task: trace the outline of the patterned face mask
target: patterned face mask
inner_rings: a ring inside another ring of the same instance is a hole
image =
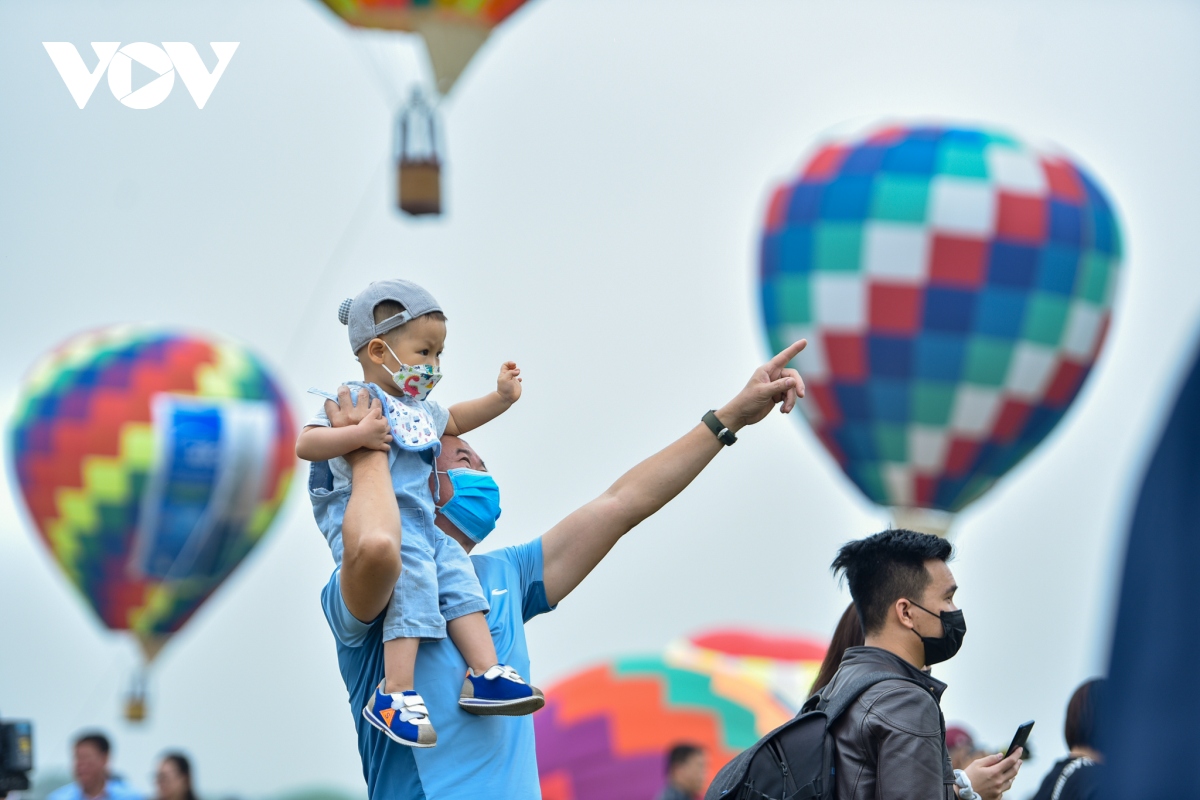
[[[385,346],[399,365],[399,370],[392,372],[392,378],[405,397],[419,401],[424,401],[443,376],[437,367],[430,365],[406,365],[397,357],[388,344],[384,342]]]

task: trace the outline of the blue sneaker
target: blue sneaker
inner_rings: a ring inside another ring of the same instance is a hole
[[[422,698],[413,690],[390,694],[383,692],[385,682],[381,681],[374,693],[372,700],[363,710],[363,716],[370,724],[381,731],[394,741],[407,746],[423,748],[436,746],[437,735],[429,719],[427,709]]]
[[[497,664],[481,675],[475,675],[472,670],[468,670],[458,704],[467,712],[478,715],[493,715],[520,716],[530,714],[543,707],[545,700],[542,691],[527,684],[515,670],[505,665]]]

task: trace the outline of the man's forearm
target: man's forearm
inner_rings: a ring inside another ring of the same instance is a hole
[[[600,496],[568,516],[543,536],[544,584],[548,601],[554,606],[582,581],[625,533],[661,508],[684,489],[704,468],[722,447],[707,426],[699,425],[667,447],[633,467]]]
[[[577,586],[624,534],[661,508],[686,488],[724,446],[702,422],[670,445],[643,461],[623,475],[599,497],[566,517],[542,537],[544,585],[549,602],[554,605]],[[805,345],[799,340],[753,373],[750,381],[737,396],[718,411],[717,415],[722,424],[734,431],[762,420],[776,404],[782,403],[781,411],[790,411],[797,398],[803,395],[803,383],[798,373],[786,366]]]
[[[352,490],[343,517],[342,529],[344,550],[342,565],[342,593],[348,609],[357,618],[365,622],[373,620],[387,605],[400,574],[401,521],[385,453],[378,451],[360,451],[349,456],[352,472]]]
[[[628,530],[659,510],[688,486],[724,447],[707,426],[702,423],[666,448],[638,464],[616,481],[605,494],[615,497],[628,515]],[[745,423],[740,414],[729,404],[716,411],[718,419],[730,430],[736,433]]]
[[[699,424],[682,437],[626,472],[606,491],[605,496],[616,502],[619,508],[623,527],[628,531],[659,510],[684,490],[724,447],[704,424]]]

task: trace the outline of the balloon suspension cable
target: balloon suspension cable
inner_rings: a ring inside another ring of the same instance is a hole
[[[943,538],[951,538],[950,532],[955,516],[952,512],[942,511],[917,507],[891,507],[893,527],[936,535]]]
[[[147,693],[148,675],[145,666],[139,666],[131,676],[130,688],[126,696],[124,715],[126,720],[132,723],[140,723],[145,720],[147,713]]]
[[[397,161],[404,163],[440,164],[442,160],[440,156],[439,128],[437,107],[429,103],[419,86],[414,86],[408,102],[397,115],[395,148]],[[422,132],[427,140],[428,156],[416,156],[413,152],[420,152],[421,148],[412,146],[415,139],[419,143]]]

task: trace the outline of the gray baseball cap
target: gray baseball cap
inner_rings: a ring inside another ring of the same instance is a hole
[[[395,279],[374,282],[352,299],[344,300],[338,310],[339,321],[348,326],[351,348],[355,354],[372,339],[396,328],[416,318],[432,312],[442,310],[431,294],[416,284],[406,280]],[[400,304],[406,310],[376,324],[374,320],[374,309],[381,302],[389,300]]]

